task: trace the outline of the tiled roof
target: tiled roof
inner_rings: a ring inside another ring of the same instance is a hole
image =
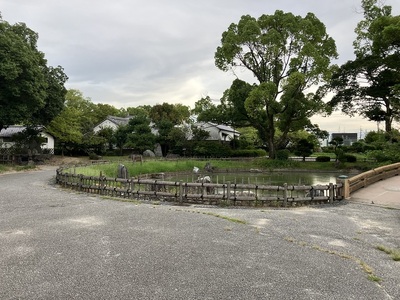
[[[108,116],[107,119],[119,126],[123,125],[127,125],[129,122],[129,120],[133,117],[124,117],[126,118],[113,116]]]
[[[19,133],[26,129],[26,127],[24,126],[19,126],[15,125],[13,126],[9,126],[8,128],[0,130],[0,137],[10,137],[17,133]]]

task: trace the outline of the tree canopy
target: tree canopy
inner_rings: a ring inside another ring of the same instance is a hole
[[[33,31],[23,23],[17,23],[12,25],[2,19],[0,14],[0,130],[5,127],[15,124],[40,125],[47,125],[62,109],[66,92],[64,84],[67,80],[67,77],[60,66],[56,67],[48,66],[44,53],[38,50],[37,46],[38,34]]]
[[[391,16],[391,6],[380,6],[378,0],[363,0],[362,5],[364,12],[364,19],[360,21],[355,30],[357,37],[353,44],[356,56],[354,60],[346,62],[333,74],[330,89],[336,93],[328,104],[333,108],[341,107],[342,111],[351,116],[358,113],[371,121],[384,122],[386,132],[391,132],[393,120],[399,119],[400,111],[400,16]]]
[[[337,57],[335,42],[326,32],[324,24],[312,13],[308,13],[305,17],[297,16],[277,10],[274,15],[263,15],[257,19],[248,15],[243,16],[237,24],[232,23],[222,35],[221,44],[217,49],[215,55],[215,63],[218,68],[225,71],[241,68],[249,70],[259,82],[250,86],[246,83],[235,81],[225,96],[226,102],[221,104],[236,121],[246,121],[258,130],[261,139],[268,145],[270,157],[274,158],[276,149],[283,146],[287,141],[287,133],[308,127],[312,127],[309,118],[320,110],[323,105],[320,94],[305,93],[310,87],[330,78],[331,72],[330,60]],[[275,137],[278,129],[282,132],[279,138]]]

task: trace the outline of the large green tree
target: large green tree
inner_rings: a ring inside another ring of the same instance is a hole
[[[38,50],[37,46],[38,34],[31,30],[23,23],[19,23],[12,25],[2,19],[0,14],[0,130],[5,127],[15,124],[39,125],[47,125],[62,109],[66,92],[64,85],[67,79],[61,67],[54,67],[48,66],[44,53]]]
[[[131,118],[128,124],[124,129],[124,132],[127,134],[125,147],[130,148],[136,153],[140,154],[149,149],[151,150],[154,149],[154,145],[156,141],[156,137],[151,131],[150,123],[150,119],[140,115]]]
[[[168,121],[175,125],[181,124],[189,119],[190,115],[190,111],[189,107],[181,104],[170,104],[165,102],[162,104],[157,104],[151,107],[149,114],[149,116],[154,123],[158,125],[161,122]]]
[[[364,11],[364,19],[360,21],[355,30],[357,37],[353,44],[356,56],[354,60],[345,63],[333,74],[330,88],[336,93],[328,104],[333,108],[341,108],[343,112],[351,116],[359,114],[372,121],[385,123],[385,132],[391,132],[393,121],[400,118],[400,16],[391,16],[391,6],[381,6],[378,0],[362,0],[362,7]]]
[[[230,106],[234,108],[232,114],[236,117],[247,121],[259,131],[260,138],[268,145],[270,157],[275,158],[275,150],[285,143],[289,132],[299,130],[311,125],[309,118],[322,108],[322,100],[319,94],[306,93],[309,88],[322,82],[330,77],[331,73],[330,61],[337,56],[335,42],[326,32],[324,24],[313,14],[309,13],[304,17],[278,11],[273,15],[263,15],[257,19],[247,15],[243,16],[237,24],[231,24],[227,30],[222,35],[221,44],[215,54],[215,63],[220,70],[227,71],[242,68],[249,70],[258,82],[249,88],[244,83],[234,83],[229,92]],[[282,133],[278,139],[276,133],[278,129]]]

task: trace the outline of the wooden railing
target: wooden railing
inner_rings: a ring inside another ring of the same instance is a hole
[[[396,163],[394,164],[388,165],[376,168],[366,172],[357,175],[348,179],[345,179],[344,182],[343,194],[344,198],[349,198],[352,193],[360,189],[368,186],[378,181],[386,179],[400,174],[400,163]]]
[[[251,184],[240,184],[228,182],[222,183],[208,183],[173,181],[168,181],[156,179],[131,178],[127,179],[115,178],[110,178],[102,176],[86,176],[79,174],[70,173],[71,169],[65,169],[61,168],[57,170],[56,181],[60,185],[84,192],[94,193],[107,196],[135,199],[167,201],[180,203],[240,206],[296,206],[304,204],[319,203],[333,203],[338,200],[342,200],[342,183],[310,186],[309,185],[297,186],[284,184],[283,186],[278,186]]]

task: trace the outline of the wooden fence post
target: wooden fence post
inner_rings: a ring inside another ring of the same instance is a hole
[[[227,198],[227,203],[230,203],[231,187],[231,183],[229,180],[227,183],[227,196],[226,200]]]
[[[343,186],[342,191],[342,197],[343,195],[344,199],[346,199],[350,197],[350,188],[349,179],[346,179],[342,182]]]
[[[332,204],[333,204],[334,198],[334,187],[333,183],[329,183],[329,203]]]
[[[83,187],[82,189],[83,183],[83,176],[82,173],[79,177],[79,189],[77,190],[82,191]]]
[[[182,204],[183,202],[183,180],[180,180],[179,185],[179,203]]]
[[[283,185],[284,189],[283,193],[284,199],[284,201],[283,204],[285,208],[287,205],[287,185],[288,187],[287,183],[284,183],[284,187]]]

